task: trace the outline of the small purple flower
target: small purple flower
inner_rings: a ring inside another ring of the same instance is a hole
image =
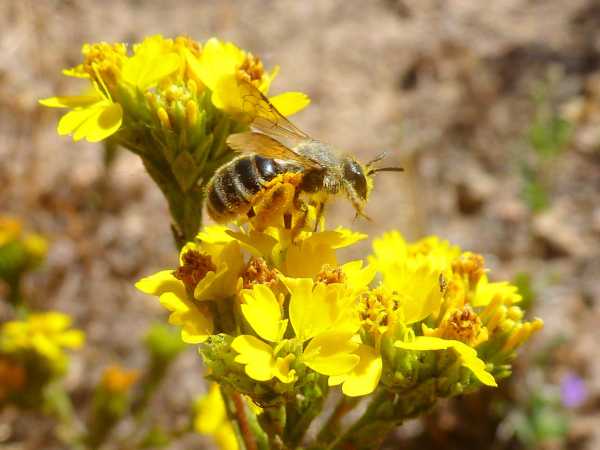
[[[574,373],[568,373],[561,381],[561,397],[563,405],[568,408],[576,408],[582,405],[586,401],[587,395],[587,389],[584,380]]]

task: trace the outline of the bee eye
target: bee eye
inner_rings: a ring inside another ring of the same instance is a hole
[[[357,162],[352,160],[349,160],[344,163],[344,177],[353,187],[356,192],[362,199],[366,199],[367,195],[367,182],[363,171],[361,167]]]

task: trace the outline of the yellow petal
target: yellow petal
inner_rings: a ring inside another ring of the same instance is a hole
[[[244,52],[231,43],[224,43],[215,38],[210,38],[204,45],[197,64],[191,64],[192,69],[205,86],[214,92],[217,88],[217,84],[222,78],[230,75],[234,75],[237,69],[243,62],[245,58]]]
[[[372,347],[361,344],[356,352],[360,359],[359,363],[353,368],[351,372],[343,377],[342,392],[346,395],[352,397],[367,395],[373,392],[376,388],[379,382],[381,376],[383,363],[380,355]],[[330,382],[338,384],[342,377],[335,378]]]
[[[171,53],[165,54],[144,52],[127,59],[123,66],[122,73],[123,80],[141,90],[144,90],[153,86],[177,70],[180,65],[180,57],[175,53]]]
[[[272,104],[279,112],[285,116],[290,116],[307,107],[310,103],[310,98],[305,94],[301,92],[287,92],[271,97],[269,99]]]
[[[217,446],[219,450],[239,450],[239,447],[236,435],[233,428],[229,422],[224,422],[213,434],[214,439]]]
[[[202,307],[200,308],[194,308],[182,313],[175,313],[170,316],[170,323],[181,326],[182,330],[181,337],[184,342],[191,344],[198,344],[207,340],[209,336],[213,334],[214,330],[213,319],[212,314],[208,308]]]
[[[78,330],[69,330],[62,333],[57,339],[57,340],[61,346],[73,349],[80,348],[84,344],[85,340],[85,335],[82,331]]]
[[[77,78],[88,79],[90,78],[90,75],[86,72],[85,71],[82,64],[79,65],[71,68],[65,69],[62,70],[62,74],[66,76]]]
[[[353,353],[359,345],[351,341],[352,334],[341,332],[335,330],[318,335],[312,339],[306,347],[303,353],[302,360],[306,365],[316,372],[324,375],[331,376],[340,375],[348,372],[354,368],[359,361],[359,356]]]
[[[489,386],[497,386],[496,382],[492,375],[486,371],[486,367],[485,362],[478,358],[476,350],[459,341],[427,336],[418,336],[411,342],[396,341],[394,345],[399,348],[410,350],[424,351],[433,350],[440,350],[452,348],[458,353],[462,361],[462,365],[470,369],[481,382]]]
[[[243,297],[245,302],[241,306],[242,313],[257,334],[264,339],[273,342],[278,342],[283,336],[288,321],[282,321],[282,314],[280,304],[276,297],[268,286],[259,284],[253,286],[253,290],[244,292]]]
[[[340,284],[313,283],[312,279],[306,278],[295,279],[286,277],[280,277],[291,294],[289,309],[289,316],[296,336],[303,341],[334,328],[352,333],[355,329],[355,322],[346,322],[347,303],[343,297],[344,286]],[[339,322],[343,319],[343,324]]]
[[[293,354],[289,354],[284,358],[278,357],[275,362],[273,369],[274,376],[284,383],[290,383],[296,380],[295,369],[290,369],[290,364],[295,360],[295,356]]]
[[[121,71],[121,75],[123,80],[141,90],[144,90],[153,86],[174,72],[180,67],[181,59],[177,53],[171,51],[172,42],[164,39],[161,35],[148,36],[142,43],[134,46],[134,55],[124,61]]]
[[[185,295],[185,285],[173,275],[173,270],[163,270],[140,280],[134,285],[137,289],[146,294],[158,296],[165,292],[171,291],[179,293],[181,296]]]
[[[229,234],[230,230],[226,226],[220,225],[212,225],[210,226],[203,227],[196,237],[200,241],[203,243],[214,244],[225,244],[235,239]]]
[[[90,142],[97,142],[113,134],[119,129],[122,122],[122,108],[119,104],[103,101],[90,107],[73,110],[64,115],[59,122],[57,130],[60,135],[64,135],[73,134],[73,139],[77,141],[84,138]]]
[[[332,246],[336,249],[346,247],[365,239],[368,238],[368,235],[363,233],[353,231],[343,227],[339,226],[333,231],[336,235],[335,239],[332,240]]]
[[[235,357],[235,361],[245,365],[245,372],[251,378],[258,381],[267,381],[273,378],[273,363],[274,365],[273,351],[270,345],[253,336],[247,335],[243,335],[235,338],[230,346],[240,354]]]
[[[254,231],[247,233],[228,231],[227,234],[239,241],[246,250],[250,251],[255,256],[264,258],[268,260],[272,257],[273,250],[278,243],[277,239],[265,233]]]
[[[217,431],[221,425],[227,419],[224,401],[221,394],[219,386],[217,383],[213,383],[207,395],[198,400],[195,405],[196,415],[194,422],[194,427],[197,432],[203,434],[211,434]]]
[[[179,290],[168,292],[162,293],[159,297],[160,304],[169,311],[174,312],[180,312],[180,313],[189,311],[193,306],[192,302],[187,299],[187,293],[183,290]]]
[[[367,266],[363,268],[363,260],[356,260],[343,264],[341,267],[343,272],[346,276],[347,280],[347,284],[353,291],[357,292],[369,287],[370,284],[373,280],[376,274],[376,266],[373,264],[367,264]]]
[[[62,108],[76,108],[87,107],[104,100],[104,98],[95,91],[88,94],[73,96],[61,96],[51,97],[39,100],[39,103],[47,107]]]
[[[213,300],[219,300],[228,298],[236,294],[237,290],[237,281],[244,264],[243,257],[238,241],[232,241],[222,246],[218,245],[213,246],[209,245],[207,247],[214,251],[211,255],[217,266],[217,273],[210,271],[206,275],[197,285],[194,292],[194,296],[198,301]]]

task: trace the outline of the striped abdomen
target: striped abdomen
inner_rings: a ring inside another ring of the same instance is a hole
[[[262,188],[268,182],[280,174],[287,172],[297,172],[302,170],[295,164],[262,157],[254,154],[240,156],[219,168],[207,185],[207,207],[209,215],[217,222],[225,222],[233,219],[237,216],[248,213],[252,199]]]

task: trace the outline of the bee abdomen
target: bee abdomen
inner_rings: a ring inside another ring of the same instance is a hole
[[[252,198],[262,189],[263,185],[280,174],[292,169],[284,164],[280,164],[274,160],[256,155],[244,155],[233,160],[221,167],[215,174],[207,186],[207,206],[209,214],[216,222],[224,222],[233,218],[239,214],[246,213],[249,208]]]

